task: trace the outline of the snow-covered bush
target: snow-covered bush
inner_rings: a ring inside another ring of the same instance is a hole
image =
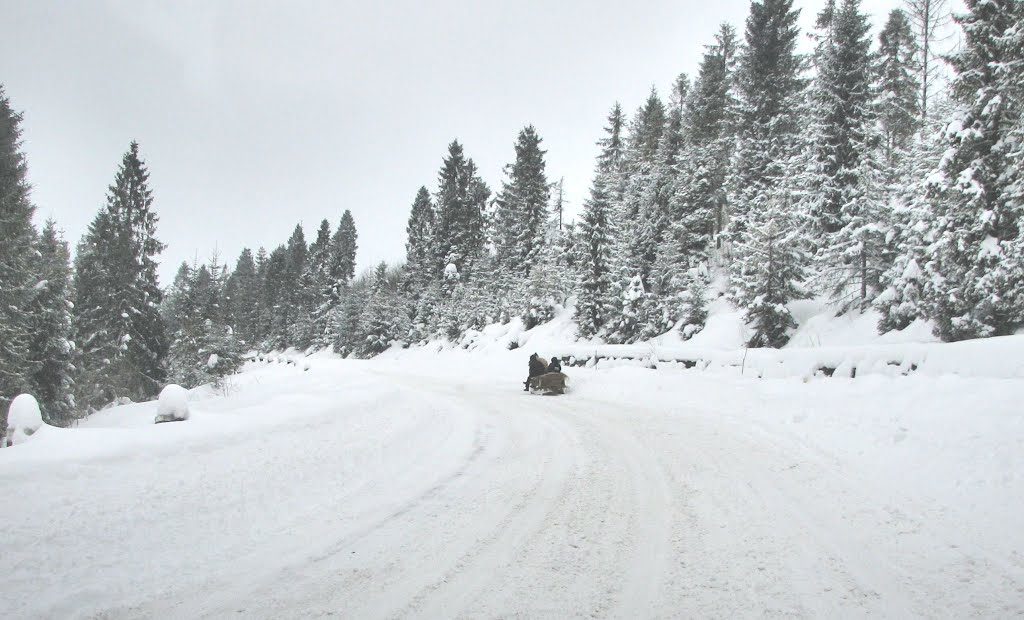
[[[188,399],[188,391],[179,385],[173,384],[168,384],[160,393],[158,402],[157,413],[155,419],[155,423],[175,421],[183,421],[188,419],[190,415],[187,399]]]
[[[43,422],[39,404],[31,394],[20,394],[10,404],[7,416],[7,432],[6,445],[14,445],[24,442],[43,426]]]

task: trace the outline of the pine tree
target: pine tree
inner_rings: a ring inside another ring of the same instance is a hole
[[[776,187],[782,177],[779,164],[792,156],[799,127],[796,110],[804,89],[804,82],[801,76],[804,60],[795,50],[799,33],[797,22],[799,11],[792,8],[792,0],[764,0],[752,3],[745,30],[745,45],[739,54],[736,82],[738,108],[736,152],[728,185],[728,201],[730,212],[726,227],[729,237],[740,245],[747,216],[766,210],[773,201],[777,201]]]
[[[904,12],[894,8],[879,36],[879,48],[875,71],[878,82],[878,105],[886,167],[895,172],[909,149],[911,141],[918,127],[920,116],[918,101],[920,86],[916,78],[916,57],[918,52],[909,21]],[[893,175],[890,180],[897,178]]]
[[[172,341],[169,354],[170,374],[173,381],[187,387],[193,387],[209,383],[220,386],[226,377],[236,372],[242,363],[241,348],[232,328],[226,323],[225,292],[227,281],[226,271],[215,254],[207,264],[199,266],[186,264],[179,270],[173,290],[173,311],[176,315],[169,323],[177,325]]]
[[[621,107],[616,103],[609,116],[609,126],[604,129],[608,135],[597,143],[601,147],[590,197],[584,204],[579,224],[578,253],[580,280],[575,311],[575,319],[581,337],[588,338],[596,336],[612,319],[611,299],[613,275],[613,250],[616,244],[615,217],[616,213],[615,196],[620,195],[623,161],[622,114]]]
[[[781,347],[789,340],[789,332],[796,324],[787,305],[790,301],[804,297],[805,293],[802,283],[805,277],[804,268],[808,260],[801,230],[805,225],[796,215],[791,205],[772,202],[767,210],[752,215],[746,222],[747,228],[738,248],[737,256],[741,257],[734,268],[733,279],[737,287],[738,304],[745,309],[745,320],[755,331],[748,343],[751,347]]]
[[[626,176],[622,206],[618,214],[621,250],[618,255],[621,259],[617,268],[617,280],[624,285],[639,275],[642,283],[646,283],[655,258],[655,252],[668,221],[667,204],[657,201],[657,167],[659,146],[666,127],[666,108],[653,87],[644,105],[636,113],[632,122],[624,166]]]
[[[234,269],[227,280],[225,294],[228,311],[228,323],[232,328],[241,346],[251,348],[258,346],[261,331],[260,322],[260,284],[254,259],[252,253],[248,248],[244,248],[239,256]],[[264,255],[266,251],[261,249]]]
[[[952,59],[956,73],[954,92],[963,109],[950,126],[951,145],[943,159],[942,171],[947,182],[937,206],[939,215],[936,242],[936,263],[944,279],[935,284],[933,295],[938,335],[947,340],[1009,334],[1022,322],[1024,275],[1019,265],[1021,202],[1013,187],[1014,174],[1009,152],[1014,128],[1019,128],[1024,107],[1019,78],[1024,50],[1019,43],[1023,7],[1015,0],[967,0],[968,13],[958,19],[965,32],[965,48]]]
[[[363,357],[373,357],[406,338],[411,325],[406,310],[403,306],[392,276],[389,272],[386,263],[382,262],[375,268],[370,295],[359,321],[359,330],[362,340],[359,352]]]
[[[415,298],[419,298],[435,276],[434,257],[437,253],[433,239],[435,223],[434,208],[427,187],[420,187],[414,200],[407,226],[405,277],[406,286]]]
[[[516,160],[506,168],[507,179],[497,196],[494,220],[494,240],[495,252],[499,268],[519,273],[524,277],[528,277],[542,250],[548,215],[549,190],[545,172],[544,151],[540,148],[541,138],[531,124],[520,132],[515,145]]]
[[[435,200],[437,211],[437,226],[434,246],[436,250],[435,263],[438,276],[444,275],[447,281],[452,282],[458,279],[467,280],[471,277],[472,265],[484,253],[486,224],[484,213],[490,191],[482,180],[477,176],[476,167],[472,160],[465,157],[462,146],[456,140],[449,145],[448,155],[444,160],[438,176],[438,192]]]
[[[734,83],[737,46],[735,30],[729,24],[723,24],[715,38],[715,43],[707,48],[702,60],[697,80],[687,106],[687,128],[694,173],[688,181],[692,194],[685,220],[687,229],[692,240],[687,244],[689,252],[701,252],[717,234],[722,233],[727,205],[725,182],[729,174],[735,139],[737,106]]]
[[[303,278],[303,287],[307,290],[308,310],[311,321],[311,329],[307,337],[308,342],[321,347],[327,344],[325,340],[330,312],[332,308],[333,283],[330,272],[331,254],[331,234],[329,221],[323,219],[319,228],[316,240],[309,246],[309,258]]]
[[[357,244],[358,236],[353,217],[350,211],[346,210],[343,214],[338,227],[332,239],[332,246],[330,268],[329,272],[331,279],[335,284],[336,290],[340,291],[346,283],[350,282],[355,275]],[[336,306],[340,294],[336,292],[333,301]]]
[[[930,119],[931,104],[934,97],[934,88],[938,80],[943,62],[942,54],[938,47],[941,43],[942,37],[941,31],[950,20],[949,0],[904,0],[909,20],[912,26],[918,52],[916,65],[918,78],[917,82],[920,86],[919,109],[921,124],[926,126]]]
[[[266,319],[266,330],[263,344],[263,348],[267,349],[284,348],[287,344],[287,336],[290,315],[288,309],[287,291],[289,287],[288,276],[288,251],[285,245],[280,245],[271,252],[265,263],[261,299]]]
[[[155,237],[157,215],[152,211],[153,197],[148,185],[148,171],[139,156],[138,143],[132,142],[129,150],[124,156],[113,185],[109,189],[106,205],[94,219],[78,248],[75,269],[75,308],[76,340],[80,345],[83,379],[78,383],[84,396],[79,402],[96,407],[119,397],[146,399],[157,393],[165,377],[164,361],[168,345],[158,308],[163,296],[157,281],[155,256],[165,247]]]
[[[0,86],[0,411],[5,412],[10,401],[16,396],[30,388],[30,377],[38,370],[30,361],[31,317],[30,306],[37,281],[33,269],[34,258],[33,251],[37,233],[32,223],[35,208],[30,201],[26,158],[21,149],[21,114],[13,110],[1,84]],[[0,431],[6,426],[6,415],[0,422]]]
[[[854,200],[860,180],[857,173],[862,169],[862,159],[871,147],[870,125],[874,122],[869,29],[867,19],[859,10],[860,0],[842,0],[842,5],[826,20],[824,11],[818,20],[826,29],[821,35],[817,61],[819,66],[814,91],[817,120],[815,150],[821,170],[816,190],[821,197],[814,212],[819,230],[827,234],[836,233],[846,224],[842,213],[845,205]]]
[[[30,379],[31,391],[39,402],[44,420],[50,425],[67,426],[74,418],[73,380],[74,368],[72,361],[74,345],[71,341],[70,254],[67,244],[59,234],[54,220],[48,220],[38,241],[36,270],[38,281],[31,309],[32,319],[32,337],[29,348],[31,361],[29,367],[36,369]]]
[[[313,292],[308,282],[304,281],[303,277],[307,272],[309,256],[309,249],[306,243],[303,229],[299,223],[295,228],[287,243],[287,257],[285,268],[284,294],[282,312],[285,342],[287,346],[304,348],[310,344],[306,337],[312,330],[312,318],[309,311]]]

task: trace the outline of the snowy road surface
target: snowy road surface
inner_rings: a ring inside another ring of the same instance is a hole
[[[84,429],[50,430],[23,446],[0,451],[1,601],[7,618],[296,618],[591,617],[650,618],[743,617],[1005,617],[1024,614],[1024,420],[1021,381],[870,377],[856,380],[767,380],[626,368],[573,371],[573,393],[563,397],[528,396],[517,386],[519,367],[438,358],[438,362],[317,360],[309,372],[280,364],[250,368],[229,398],[208,396],[194,401],[192,421],[152,426],[152,403],[99,413]]]

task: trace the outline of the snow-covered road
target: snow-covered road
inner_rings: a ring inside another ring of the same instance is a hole
[[[190,618],[591,617],[1003,617],[1024,613],[1024,424],[1020,382],[923,378],[774,381],[628,368],[574,372],[573,393],[555,398],[525,395],[505,367],[449,362],[396,361],[348,362],[324,359],[306,373],[290,365],[257,366],[244,374],[232,396],[199,399],[192,421],[153,427],[151,403],[97,414],[85,429],[57,431],[0,454],[0,517],[5,532],[0,557],[0,593],[6,617]]]

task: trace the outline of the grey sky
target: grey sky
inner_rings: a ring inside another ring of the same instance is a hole
[[[300,220],[310,241],[323,217],[335,227],[344,209],[351,209],[359,232],[359,267],[404,258],[405,224],[414,194],[421,184],[432,190],[448,141],[458,137],[495,191],[520,127],[532,122],[544,138],[550,179],[564,176],[571,210],[584,200],[608,107],[618,99],[631,114],[654,84],[664,94],[678,73],[694,74],[702,52],[723,20],[742,30],[749,4],[748,0],[593,2],[468,2],[259,2],[241,1],[113,2],[2,0],[4,18],[0,24],[0,77],[15,109],[25,111],[24,138],[40,221],[54,216],[74,245],[98,209],[129,141],[136,139],[149,166],[164,253],[160,279],[166,284],[181,260],[204,259],[216,247],[231,266],[242,247],[276,246]],[[864,0],[877,30],[895,0]],[[825,0],[798,1],[805,30]]]

